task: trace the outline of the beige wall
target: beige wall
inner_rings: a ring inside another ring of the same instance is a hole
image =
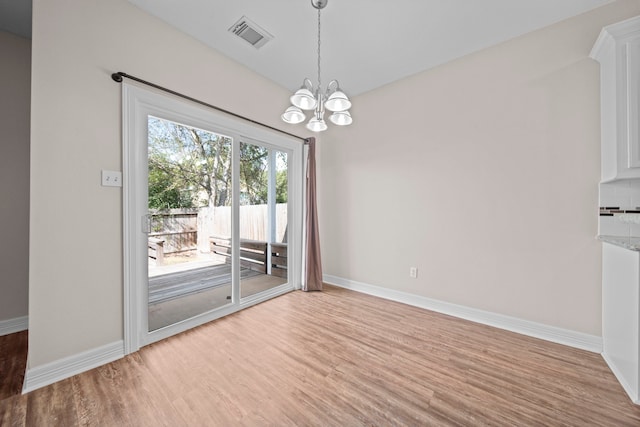
[[[123,297],[122,206],[120,188],[100,187],[100,169],[121,170],[121,87],[109,78],[113,71],[123,71],[263,122],[280,126],[279,115],[287,106],[288,91],[273,84],[136,8],[124,0],[34,0],[31,182],[30,311],[29,360],[30,368],[123,339]]]
[[[640,1],[621,1],[411,77],[355,98],[352,112],[355,122],[350,128],[331,130],[320,142],[320,217],[324,274],[599,336],[601,332],[601,248],[596,240],[599,168],[599,66],[587,56],[602,27],[640,13]],[[409,266],[418,266],[418,279],[409,279]],[[427,40],[422,55],[435,40]]]
[[[29,233],[29,134],[31,54],[31,41],[6,32],[0,32],[0,220],[0,235],[3,239],[0,248],[0,321],[25,316],[28,312],[28,255]]]

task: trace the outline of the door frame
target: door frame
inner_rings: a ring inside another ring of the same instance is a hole
[[[123,318],[125,354],[129,354],[149,344],[243,309],[271,298],[301,287],[303,201],[303,164],[304,146],[299,140],[180,98],[133,83],[122,83],[123,176],[123,283]],[[232,147],[233,200],[232,209],[232,242],[239,241],[239,180],[239,145],[242,140],[289,153],[288,170],[288,224],[290,232],[288,240],[289,263],[287,283],[251,297],[239,299],[239,246],[233,243],[232,284],[233,295],[231,303],[219,308],[154,331],[148,332],[148,295],[147,238],[143,231],[143,213],[147,212],[147,142],[148,137],[147,122],[149,115],[216,132],[233,138]]]

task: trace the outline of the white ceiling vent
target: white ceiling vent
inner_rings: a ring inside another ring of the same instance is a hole
[[[274,37],[265,30],[244,16],[243,16],[228,30],[249,43],[257,49],[261,47]]]

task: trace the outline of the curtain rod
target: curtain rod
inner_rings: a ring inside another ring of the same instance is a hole
[[[123,72],[116,72],[111,75],[111,77],[115,82],[119,83],[123,82],[123,78],[127,78],[171,94],[213,109],[250,122],[277,132],[302,140],[306,146],[308,143],[308,138],[303,138],[301,137],[271,126],[232,112],[186,95],[180,93],[128,74]]]

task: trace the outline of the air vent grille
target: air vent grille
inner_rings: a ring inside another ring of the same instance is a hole
[[[269,41],[274,38],[273,36],[245,16],[243,16],[228,30],[253,46],[258,49],[265,45]]]

